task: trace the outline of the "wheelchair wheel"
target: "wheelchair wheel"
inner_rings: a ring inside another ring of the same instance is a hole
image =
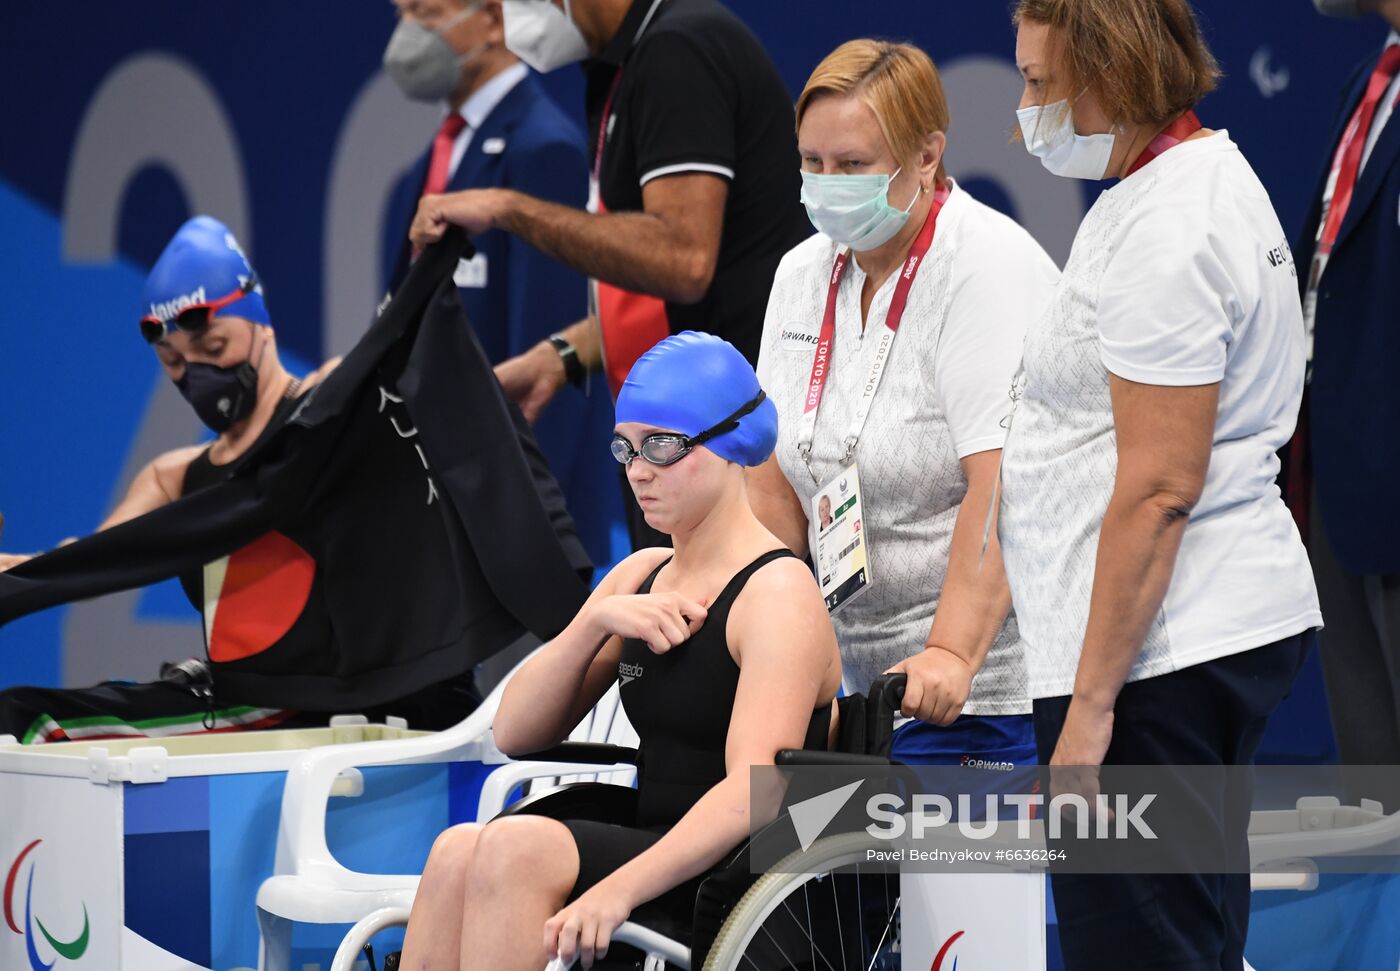
[[[844,971],[849,968],[865,971],[899,971],[901,946],[899,873],[866,863],[869,848],[888,848],[862,832],[832,836],[816,841],[806,853],[795,853],[757,880],[735,906],[721,928],[703,966],[705,971]],[[799,859],[804,872],[780,872],[798,866]]]

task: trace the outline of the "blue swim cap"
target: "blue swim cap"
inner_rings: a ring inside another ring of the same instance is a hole
[[[616,404],[616,422],[635,422],[671,430],[693,437],[732,416],[763,392],[751,365],[731,343],[710,334],[688,331],[658,342],[635,363],[619,393]],[[738,419],[738,427],[706,441],[703,447],[726,459],[744,466],[758,466],[770,456],[777,442],[778,416],[773,402],[765,398],[751,411]]]
[[[252,267],[231,231],[222,222],[202,214],[185,222],[164,249],[146,280],[142,296],[142,314],[167,323],[188,307],[212,302],[229,295],[256,277]],[[270,323],[259,283],[252,292],[218,311],[219,315],[239,316],[260,324]]]

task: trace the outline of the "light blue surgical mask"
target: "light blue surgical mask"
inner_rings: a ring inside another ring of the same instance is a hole
[[[892,174],[849,175],[802,172],[801,198],[811,222],[819,232],[857,252],[875,249],[892,239],[905,224],[920,193],[917,188],[908,204],[902,210],[891,206],[888,197],[889,187],[901,169]]]

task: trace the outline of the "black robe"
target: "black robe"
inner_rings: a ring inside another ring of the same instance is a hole
[[[156,582],[213,563],[218,569],[205,571],[206,634],[220,700],[313,710],[379,705],[461,673],[529,631],[545,640],[563,629],[586,600],[591,569],[559,489],[519,410],[506,400],[464,314],[451,276],[468,244],[454,231],[418,259],[394,298],[338,368],[308,392],[283,424],[237,461],[225,481],[0,574],[0,624],[51,606]]]

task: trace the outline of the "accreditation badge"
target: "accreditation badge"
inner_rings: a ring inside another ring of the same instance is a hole
[[[811,501],[811,521],[815,535],[814,552],[821,592],[829,612],[835,613],[870,586],[871,580],[868,562],[867,538],[863,522],[863,511],[857,464],[853,462],[821,487]]]

